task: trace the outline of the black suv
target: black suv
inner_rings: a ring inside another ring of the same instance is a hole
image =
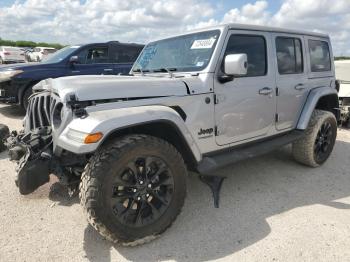
[[[68,46],[58,51],[40,63],[24,64],[19,64],[0,67],[0,102],[13,103],[17,103],[26,110],[28,98],[32,92],[32,87],[43,79],[79,75],[122,74],[128,74],[134,62],[143,48],[143,45],[127,43],[121,43],[117,41],[113,41],[105,43],[95,43],[82,45]]]

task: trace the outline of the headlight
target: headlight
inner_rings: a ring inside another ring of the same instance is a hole
[[[69,129],[66,136],[67,136],[67,138],[80,143],[87,144],[96,143],[102,139],[103,135],[101,132],[90,134],[79,131],[73,129]]]
[[[12,77],[23,72],[22,70],[8,70],[6,71],[0,71],[0,80],[1,82],[4,81],[10,80]]]

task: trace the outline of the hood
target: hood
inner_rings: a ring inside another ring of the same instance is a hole
[[[64,77],[53,79],[47,79],[42,81],[35,86],[33,90],[41,90],[46,89],[58,94],[64,102],[68,101],[70,95],[74,94],[79,101],[98,100],[108,99],[125,98],[172,96],[181,96],[189,94],[185,82],[178,78],[162,77],[140,76],[119,76],[97,75],[89,75],[87,76],[80,76]]]
[[[31,71],[38,70],[52,66],[54,64],[36,63],[20,63],[16,64],[2,65],[0,67],[0,71],[15,70]]]

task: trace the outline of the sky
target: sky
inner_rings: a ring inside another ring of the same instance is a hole
[[[189,30],[228,22],[237,23],[265,25],[307,30],[330,34],[335,55],[350,55],[350,0],[215,0],[122,0],[0,0],[0,37],[4,39],[41,41],[65,44],[72,44],[116,40],[123,42],[129,42],[144,43],[174,34],[178,34]]]

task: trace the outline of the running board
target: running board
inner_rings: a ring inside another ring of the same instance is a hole
[[[295,130],[294,131],[265,140],[261,140],[258,142],[255,141],[243,146],[238,146],[230,148],[222,152],[211,154],[203,157],[203,159],[198,163],[197,170],[201,175],[212,175],[214,171],[240,161],[246,159],[252,158],[275,150],[296,140],[300,138],[304,135],[304,131]]]

